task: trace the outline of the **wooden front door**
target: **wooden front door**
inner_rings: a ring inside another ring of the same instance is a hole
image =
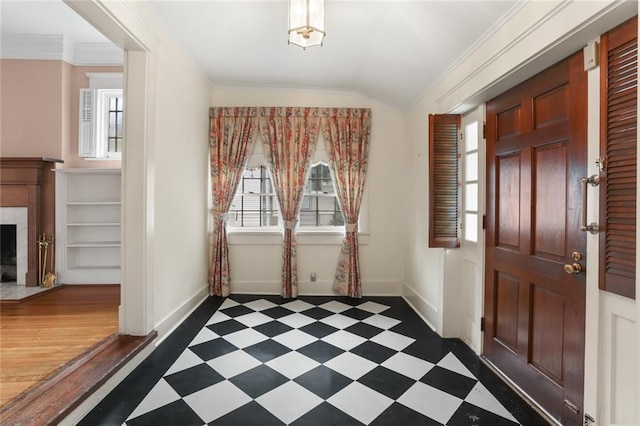
[[[484,356],[562,424],[581,424],[583,400],[585,308],[585,272],[568,274],[564,265],[585,264],[585,235],[580,230],[581,200],[581,177],[586,175],[586,136],[587,124],[586,76],[581,51],[487,103],[487,210]],[[572,258],[573,253],[578,253],[579,261]]]

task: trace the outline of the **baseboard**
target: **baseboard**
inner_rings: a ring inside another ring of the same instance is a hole
[[[231,283],[231,292],[236,294],[275,295],[281,294],[281,281],[242,281]],[[378,280],[370,280],[362,282],[362,290],[363,296],[401,296],[402,283],[400,281]],[[324,280],[312,282],[307,280],[298,282],[298,294],[302,296],[336,296],[332,289],[333,281]]]
[[[199,290],[184,303],[157,323],[154,328],[158,333],[158,337],[154,343],[156,347],[160,344],[199,306],[209,296],[208,285]]]
[[[430,303],[415,291],[415,289],[405,282],[402,287],[403,289],[402,296],[405,300],[419,316],[421,316],[425,323],[434,331],[438,332],[437,326],[438,322],[438,309],[434,305]]]

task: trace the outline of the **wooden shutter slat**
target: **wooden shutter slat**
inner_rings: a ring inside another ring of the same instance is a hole
[[[633,18],[601,37],[601,155],[607,159],[607,165],[602,180],[601,195],[600,272],[600,289],[635,299],[637,164],[637,68],[638,64],[637,27],[637,18]]]
[[[459,183],[459,138],[461,118],[459,115],[429,115],[429,231],[429,247],[459,247],[460,243],[459,232],[459,216],[460,206]]]

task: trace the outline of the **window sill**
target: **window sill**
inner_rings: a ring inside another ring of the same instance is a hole
[[[228,234],[228,241],[230,245],[281,245],[283,240],[282,235],[282,231],[277,229],[271,229],[267,230],[266,229],[241,229],[227,230]],[[344,230],[304,230],[296,232],[297,240],[297,245],[341,245],[344,238]],[[369,232],[359,232],[359,245],[367,245],[369,241]]]

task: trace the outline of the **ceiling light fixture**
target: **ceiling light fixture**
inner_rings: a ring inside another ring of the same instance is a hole
[[[288,38],[288,43],[298,45],[304,49],[318,45],[322,46],[325,35],[324,18],[324,0],[289,0],[289,15]]]

